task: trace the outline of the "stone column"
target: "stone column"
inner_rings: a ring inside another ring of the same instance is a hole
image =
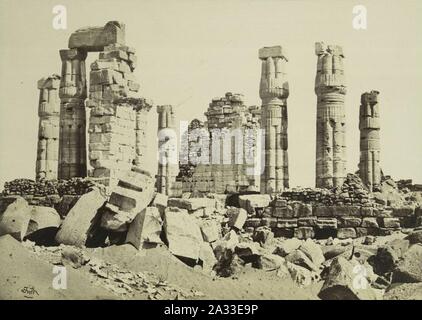
[[[359,171],[360,177],[364,184],[366,184],[371,192],[380,185],[381,180],[380,157],[380,138],[379,131],[380,133],[379,110],[378,97],[379,91],[374,91],[363,93],[361,96],[361,101],[359,117],[360,141],[360,156]]]
[[[346,153],[345,134],[346,126],[344,104],[346,89],[344,78],[343,61],[344,57],[342,47],[335,45],[326,45],[322,42],[315,43],[315,53],[318,57],[317,72],[315,82],[315,92],[317,96],[316,144],[316,187],[323,188],[329,188],[341,186],[345,179],[346,175]]]
[[[164,105],[162,106],[157,106],[158,120],[158,150],[159,154],[158,171],[156,184],[158,192],[168,195],[172,195],[172,190],[176,181],[176,178],[179,172],[179,168],[177,152],[177,139],[173,109],[171,105]]]
[[[36,180],[44,179],[51,180],[57,179],[59,142],[59,124],[60,120],[59,116],[60,112],[58,91],[60,84],[60,76],[56,75],[52,75],[51,77],[43,78],[38,81],[38,89],[40,90],[39,107],[38,111],[39,119],[38,142],[36,168]]]
[[[152,106],[152,102],[148,102],[144,100],[141,101],[144,103],[139,104],[136,108],[136,122],[135,129],[136,143],[135,145],[136,153],[134,161],[135,165],[141,168],[145,168],[146,163],[147,159],[146,160],[147,150],[146,132],[147,126],[147,117],[150,110]]]
[[[286,78],[286,68],[287,59],[285,51],[281,46],[276,46],[272,47],[264,47],[259,50],[259,57],[262,61],[262,68],[260,86],[260,98],[262,99],[261,116],[261,128],[265,130],[265,165],[264,172],[261,176],[261,193],[267,193],[271,194],[280,192],[285,188],[289,188],[288,159],[288,147],[287,128],[288,124],[287,111],[287,99],[289,95],[289,87]]]
[[[87,96],[86,83],[86,73],[85,66],[86,52],[78,49],[59,50],[62,62],[62,73],[59,94],[61,102],[60,109],[60,131],[59,156],[58,179],[68,179],[74,177],[82,177],[86,176],[87,167],[86,160],[86,121],[85,100]]]

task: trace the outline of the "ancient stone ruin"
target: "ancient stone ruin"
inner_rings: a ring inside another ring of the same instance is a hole
[[[107,281],[106,288],[123,298],[146,287],[152,298],[160,296],[144,282],[141,287],[134,279],[141,276],[130,273],[127,279],[108,265],[84,258],[89,247],[125,250],[119,258],[146,262],[149,248],[161,248],[172,257],[169,268],[180,262],[217,277],[231,277],[247,266],[267,272],[275,271],[278,277],[288,277],[300,288],[324,280],[318,297],[324,299],[377,299],[396,284],[422,283],[422,232],[422,187],[409,180],[395,181],[380,170],[379,118],[378,91],[362,93],[359,117],[360,141],[359,171],[354,174],[346,172],[345,117],[344,102],[346,91],[343,66],[344,53],[340,46],[316,42],[317,68],[315,91],[317,98],[316,129],[316,187],[289,188],[287,99],[290,91],[286,75],[287,53],[282,46],[262,47],[259,52],[262,68],[259,89],[262,106],[246,106],[243,94],[229,92],[212,99],[204,113],[206,121],[195,119],[180,125],[183,133],[180,138],[177,133],[176,110],[172,105],[157,105],[158,128],[157,139],[158,155],[148,154],[147,119],[153,103],[139,94],[140,86],[133,73],[137,60],[135,50],[125,44],[125,25],[111,20],[105,26],[79,29],[70,36],[68,49],[60,50],[62,73],[39,80],[39,129],[35,180],[19,179],[6,183],[0,198],[0,237],[1,260],[7,258],[18,241],[49,260],[56,252],[62,261],[71,260],[73,265],[87,265],[91,273]],[[353,286],[354,267],[364,265],[368,272],[368,292]],[[90,65],[89,86],[86,77],[85,60],[89,52],[98,52],[98,58]],[[157,172],[148,172],[146,166],[157,160]],[[162,280],[157,286],[166,286]]]
[[[38,82],[38,88],[40,91],[39,108],[38,110],[39,122],[37,154],[36,171],[36,180],[45,179],[50,180],[58,178],[58,161],[60,117],[59,100],[59,90],[60,78],[57,74],[50,77],[41,79]]]
[[[336,45],[327,45],[322,42],[315,43],[315,53],[318,57],[317,70],[315,81],[315,92],[317,96],[316,155],[316,187],[323,188],[329,188],[341,186],[346,176],[346,150],[345,139],[346,125],[344,105],[346,90],[344,75],[343,62],[344,55],[341,47]]]
[[[369,190],[379,189],[381,181],[380,154],[380,126],[379,119],[380,117],[378,99],[379,91],[373,91],[365,93],[361,95],[361,103],[359,111],[360,146],[360,151],[359,174],[363,182],[368,186]]]
[[[259,93],[262,100],[261,115],[261,125],[265,132],[265,164],[264,173],[261,177],[261,188],[262,192],[272,194],[280,192],[285,188],[289,188],[288,159],[288,146],[287,129],[288,125],[287,110],[287,99],[289,95],[289,88],[286,76],[286,68],[287,58],[284,47],[279,46],[273,47],[265,47],[259,50],[259,57],[262,61],[262,67]]]

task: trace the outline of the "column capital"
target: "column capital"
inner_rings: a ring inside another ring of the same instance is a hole
[[[81,60],[85,60],[87,56],[87,52],[85,50],[79,49],[62,49],[58,52],[60,52],[60,56],[62,61],[74,60],[76,59]]]

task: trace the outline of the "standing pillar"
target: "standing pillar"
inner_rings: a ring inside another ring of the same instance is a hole
[[[262,99],[261,116],[261,128],[264,129],[265,141],[265,165],[264,172],[261,176],[261,193],[267,193],[271,194],[280,192],[285,188],[289,188],[288,157],[288,144],[287,129],[288,125],[287,110],[287,99],[289,95],[289,87],[286,78],[286,68],[287,59],[285,51],[281,46],[275,46],[273,47],[265,47],[259,50],[259,57],[262,61],[262,68],[260,86],[260,98]]]
[[[143,101],[143,103],[137,106],[135,110],[136,110],[136,121],[135,130],[136,142],[135,146],[136,152],[134,163],[137,167],[145,168],[147,161],[147,141],[146,137],[147,121],[148,114],[153,104]]]
[[[316,146],[316,187],[321,188],[331,188],[341,186],[346,177],[346,170],[345,117],[344,102],[346,91],[344,78],[343,59],[344,57],[342,47],[334,45],[325,45],[323,42],[315,43],[315,53],[318,57],[317,72],[315,82],[315,92],[317,96]]]
[[[58,179],[68,179],[74,177],[85,177],[87,169],[86,158],[86,121],[85,100],[87,96],[86,83],[86,75],[85,66],[86,52],[78,49],[65,49],[60,51],[62,63],[62,73],[59,94],[61,102],[60,107],[60,128],[59,151],[59,156]]]
[[[165,105],[163,106],[157,106],[158,120],[158,148],[159,156],[157,180],[156,183],[158,192],[168,195],[172,195],[172,190],[176,181],[176,178],[179,172],[178,158],[177,153],[177,138],[175,126],[175,120],[173,110],[171,105]]]
[[[52,75],[51,77],[43,78],[38,81],[38,89],[40,90],[39,107],[38,111],[39,119],[38,142],[36,168],[36,180],[46,179],[49,180],[57,180],[59,141],[59,117],[60,105],[58,93],[60,82],[60,76],[56,75]]]
[[[380,185],[381,180],[380,157],[380,125],[379,118],[378,91],[370,91],[372,92],[367,92],[361,95],[361,101],[359,117],[360,141],[360,156],[359,171],[360,177],[364,184],[366,184],[371,192]]]

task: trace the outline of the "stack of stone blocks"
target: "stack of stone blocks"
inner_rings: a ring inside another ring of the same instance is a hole
[[[59,97],[58,93],[60,84],[60,76],[56,75],[52,75],[51,77],[40,79],[38,82],[38,89],[40,90],[39,99],[39,105],[38,114],[39,118],[38,141],[36,167],[36,179],[40,180],[44,179],[48,180],[57,179],[59,140],[60,122]]]

